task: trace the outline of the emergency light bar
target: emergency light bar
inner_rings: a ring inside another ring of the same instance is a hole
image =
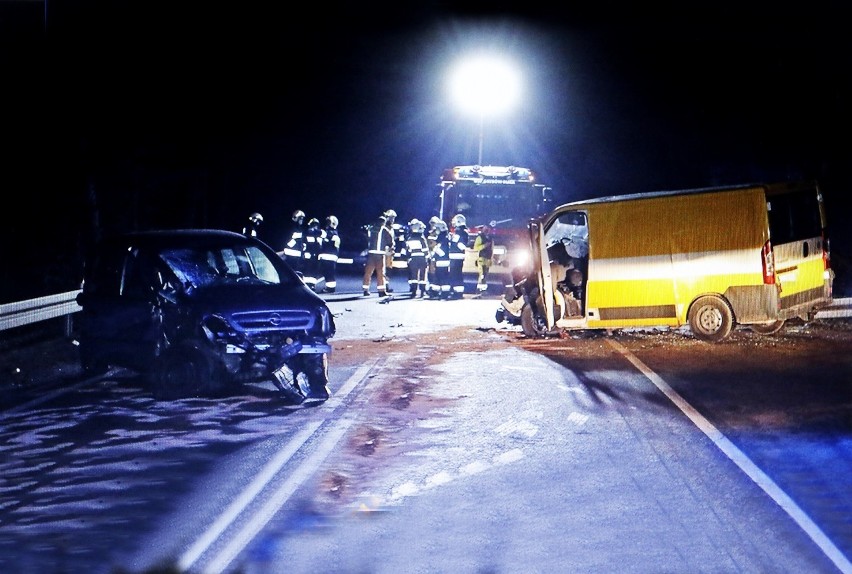
[[[476,183],[502,183],[510,181],[513,182],[531,182],[535,179],[534,175],[530,169],[512,166],[490,166],[471,165],[467,166],[457,166],[449,170],[445,170],[442,181],[456,181],[463,180],[472,181]]]

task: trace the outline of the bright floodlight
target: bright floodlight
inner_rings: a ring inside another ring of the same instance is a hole
[[[457,104],[465,111],[480,116],[491,116],[508,110],[520,99],[521,85],[519,74],[509,62],[486,56],[481,56],[459,63],[450,76],[450,91]]]

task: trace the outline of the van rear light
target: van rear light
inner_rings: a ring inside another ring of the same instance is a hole
[[[830,244],[825,232],[824,230],[821,235],[822,235],[822,256],[824,268],[826,271],[831,269],[830,252]]]
[[[774,262],[774,254],[772,249],[771,242],[767,240],[762,249],[762,261],[763,281],[765,285],[772,285],[776,284]]]

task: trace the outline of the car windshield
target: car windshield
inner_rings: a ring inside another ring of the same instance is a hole
[[[273,284],[292,281],[290,277],[282,276],[274,264],[264,252],[255,246],[226,246],[213,248],[187,248],[165,249],[159,252],[159,257],[172,271],[182,285],[195,288],[225,281],[258,281]]]

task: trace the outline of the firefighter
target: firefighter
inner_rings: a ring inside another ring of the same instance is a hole
[[[424,236],[425,224],[415,218],[408,223],[409,234],[404,244],[402,251],[406,259],[408,274],[409,294],[415,298],[419,289],[420,297],[425,296],[427,283],[426,274],[429,256],[429,248],[426,237]]]
[[[285,241],[285,245],[282,251],[278,252],[291,267],[298,272],[303,272],[303,267],[304,257],[303,253],[305,248],[304,237],[305,228],[304,225],[305,213],[301,210],[295,210],[292,215],[290,226]]]
[[[336,267],[339,254],[341,239],[337,230],[338,226],[338,218],[333,215],[329,215],[325,221],[324,232],[321,249],[319,255],[320,271],[325,283],[322,293],[334,293],[336,290]]]
[[[258,233],[258,229],[260,225],[263,221],[263,216],[259,213],[255,212],[250,215],[248,219],[249,223],[243,228],[242,233],[249,237],[257,237]]]
[[[390,282],[390,274],[392,269],[396,268],[397,254],[404,240],[404,228],[396,222],[397,214],[394,209],[388,209],[383,214],[386,220],[386,225],[389,229],[393,240],[393,244],[390,251],[385,261],[385,277],[387,293],[392,293],[393,289]],[[401,242],[399,239],[401,229],[402,235]]]
[[[408,266],[408,258],[404,250],[407,238],[410,232],[410,225],[396,221],[396,216],[391,226],[394,239],[394,253],[392,257],[391,268],[395,270],[407,270]],[[399,273],[407,274],[407,272],[400,271]]]
[[[436,298],[445,299],[449,298],[451,287],[449,276],[450,256],[449,231],[445,221],[439,220],[435,224],[435,244],[431,253],[431,257],[434,261],[435,265],[435,270],[434,277],[429,277],[428,294],[430,298]]]
[[[433,251],[436,244],[438,234],[437,225],[441,220],[438,216],[432,216],[429,221],[429,225],[427,235],[426,237],[429,250],[429,255],[426,273],[427,287],[427,291],[431,291],[428,287],[429,283],[434,279],[436,271],[435,259],[432,256]]]
[[[363,280],[363,296],[369,296],[373,273],[376,275],[377,292],[380,297],[388,294],[385,275],[386,258],[392,256],[393,250],[393,238],[390,228],[387,224],[387,219],[383,213],[374,225],[367,227],[367,258],[364,269]]]
[[[484,225],[480,231],[474,242],[473,250],[477,253],[477,259],[476,263],[478,271],[477,288],[477,298],[482,296],[487,289],[489,272],[492,261],[494,242],[489,225]]]
[[[317,218],[311,218],[308,223],[304,236],[305,246],[303,253],[303,280],[311,289],[315,289],[320,276],[319,257],[322,245],[323,231]]]
[[[450,254],[449,279],[451,287],[448,299],[462,299],[464,291],[463,265],[468,246],[469,233],[467,229],[465,215],[458,214],[453,217],[452,221],[453,229],[450,236],[449,242]]]

